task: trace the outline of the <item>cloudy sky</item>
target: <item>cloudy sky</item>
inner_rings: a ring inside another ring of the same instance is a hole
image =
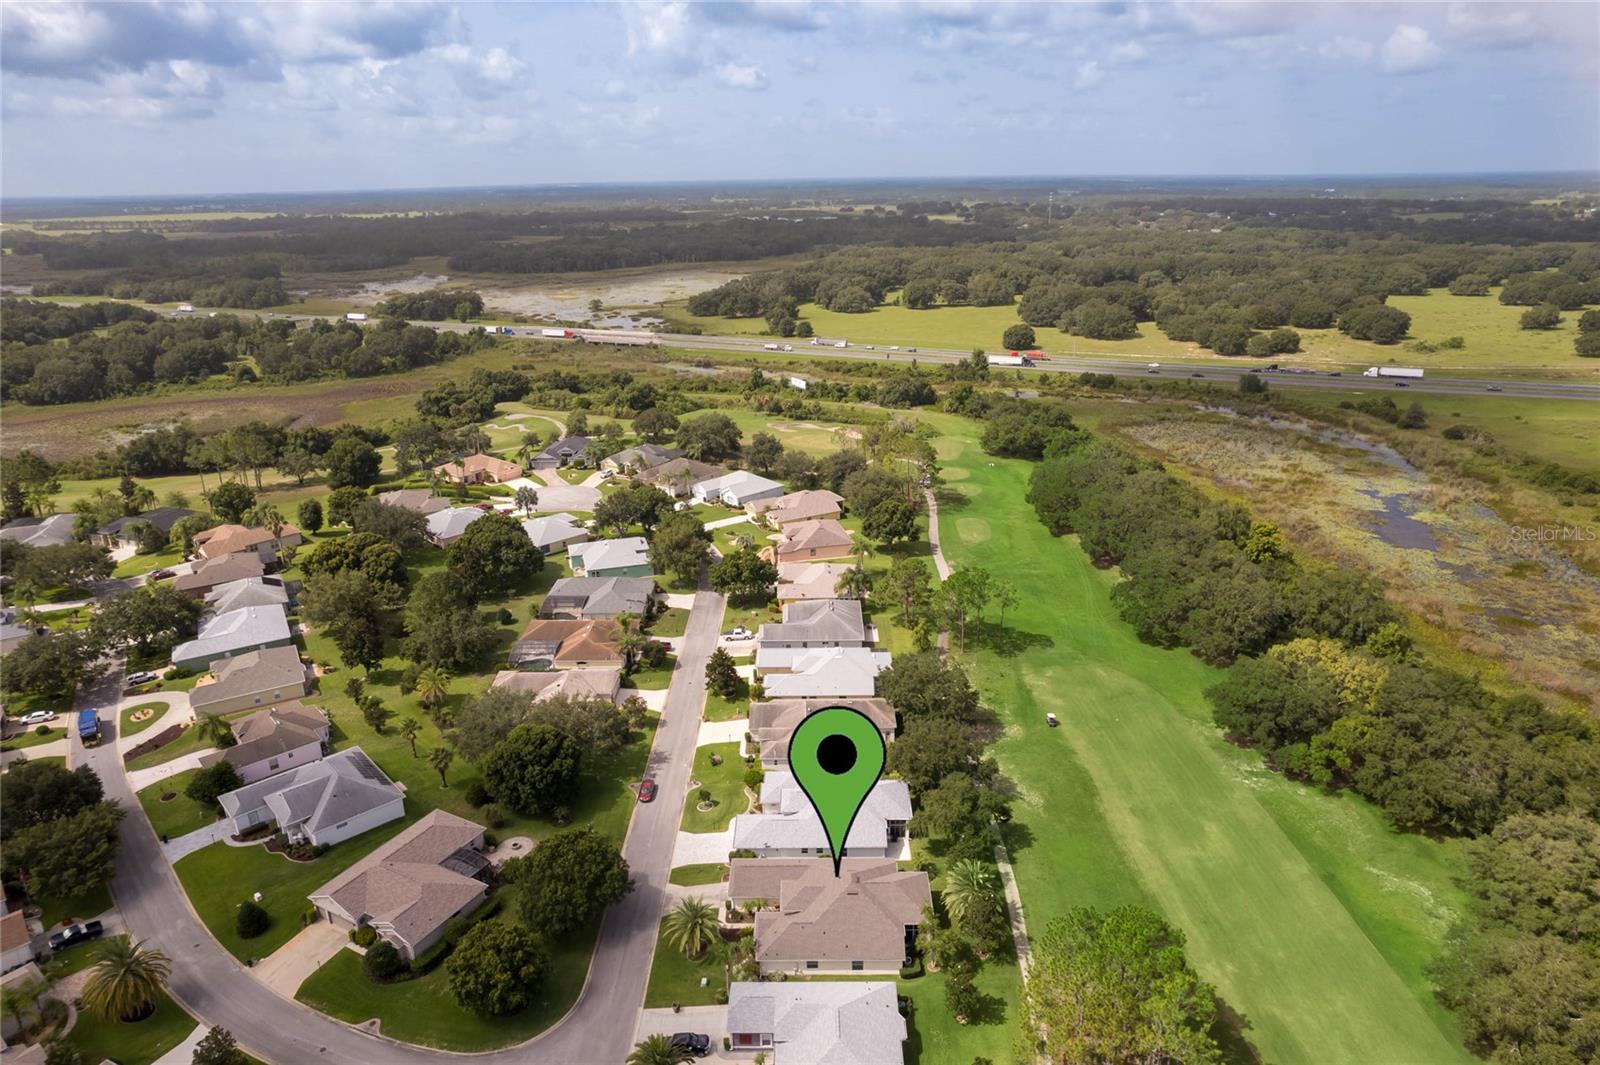
[[[1333,174],[1597,169],[1600,164],[1600,4],[1325,4],[681,3],[490,5],[483,4],[11,3],[0,9],[0,178],[5,196],[238,192],[618,181],[899,176]]]

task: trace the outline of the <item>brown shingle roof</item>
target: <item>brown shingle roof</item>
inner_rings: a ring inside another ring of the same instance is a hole
[[[773,876],[765,870],[746,872],[741,867],[782,862],[791,875],[779,875],[779,910],[757,912],[755,926],[757,958],[764,961],[900,959],[905,949],[905,928],[920,923],[923,908],[932,904],[928,874],[915,871],[900,871],[893,860],[863,860],[835,876],[830,858],[788,861],[773,859],[737,859],[730,863],[730,898],[769,897],[738,894],[752,874],[764,879]]]
[[[776,553],[780,556],[821,549],[853,546],[850,534],[838,521],[830,519],[793,522],[783,527],[783,539],[777,544]]]
[[[0,917],[0,953],[5,953],[29,943],[31,939],[22,910],[13,910]]]
[[[520,641],[550,642],[559,644],[559,649],[552,658],[555,662],[604,660],[622,657],[618,642],[620,627],[611,619],[574,620],[554,619],[534,619],[521,634]]]
[[[241,552],[207,558],[194,566],[189,574],[180,575],[172,584],[176,590],[183,592],[205,592],[232,581],[262,576],[265,571],[261,558],[253,553]]]
[[[269,529],[235,524],[223,524],[196,534],[193,539],[196,550],[206,557],[210,558],[245,551],[250,547],[300,535],[300,529],[290,524],[285,524],[276,538]]]

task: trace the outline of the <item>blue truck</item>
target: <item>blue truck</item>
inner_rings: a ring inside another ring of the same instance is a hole
[[[98,744],[100,737],[100,723],[96,709],[83,709],[78,716],[78,734],[82,743],[87,746],[92,746]]]

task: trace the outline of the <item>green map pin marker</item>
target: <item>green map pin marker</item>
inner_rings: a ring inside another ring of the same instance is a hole
[[[827,833],[836,878],[840,872],[840,864],[848,833],[860,809],[884,769],[886,754],[885,743],[875,724],[861,712],[848,707],[834,705],[807,716],[795,729],[790,738],[789,756],[792,773],[816,811]]]

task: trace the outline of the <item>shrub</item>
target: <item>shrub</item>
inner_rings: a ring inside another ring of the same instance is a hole
[[[746,770],[743,779],[745,787],[753,791],[759,791],[764,778],[764,772],[762,768],[758,766],[753,766]]]
[[[482,811],[483,819],[490,828],[498,829],[503,828],[507,821],[507,817],[504,808],[496,803],[491,803],[483,807]]]
[[[490,802],[492,797],[486,787],[481,780],[474,780],[465,788],[464,797],[467,803],[474,808],[480,808]]]
[[[370,948],[375,944],[378,938],[376,930],[370,926],[361,926],[350,931],[349,938],[355,944],[364,948]]]
[[[398,687],[401,694],[411,694],[416,691],[421,669],[420,665],[414,662],[407,665],[403,670],[400,677]]]
[[[240,939],[251,939],[264,933],[270,927],[271,919],[266,910],[253,901],[246,901],[236,910],[235,930]]]
[[[45,736],[49,734],[51,730],[50,726],[46,724],[41,724],[35,728],[35,735]]]
[[[410,971],[410,966],[391,943],[381,940],[369,947],[363,961],[363,972],[372,983],[390,983],[402,978]]]

